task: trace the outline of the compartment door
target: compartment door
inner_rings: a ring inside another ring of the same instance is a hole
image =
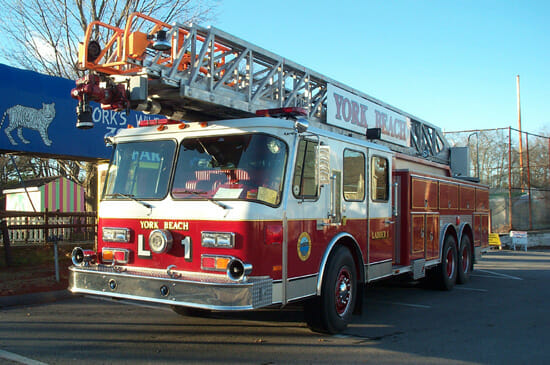
[[[412,235],[411,240],[411,257],[414,257],[416,259],[421,258],[425,258],[426,234],[426,215],[422,213],[412,213],[411,220],[412,227],[411,232]]]

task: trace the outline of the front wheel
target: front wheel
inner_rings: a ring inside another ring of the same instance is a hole
[[[465,233],[462,237],[458,254],[458,265],[457,282],[460,284],[464,284],[468,282],[470,278],[471,272],[473,270],[472,247],[470,238]]]
[[[349,250],[343,246],[339,246],[331,256],[325,271],[322,285],[321,296],[313,299],[308,302],[304,308],[306,320],[310,328],[315,331],[333,334],[338,333],[344,330],[351,319],[357,298],[356,297],[358,292],[357,287],[358,283],[356,270],[353,258]]]

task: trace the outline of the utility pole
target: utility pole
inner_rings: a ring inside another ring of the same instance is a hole
[[[521,119],[520,96],[520,76],[518,75],[516,76],[517,90],[517,108],[518,118],[519,140],[519,151],[520,173],[520,185],[522,192],[524,191],[523,186],[523,156],[522,149],[523,151],[522,140],[522,134]]]

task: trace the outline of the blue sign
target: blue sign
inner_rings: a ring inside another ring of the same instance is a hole
[[[127,113],[101,109],[98,103],[91,103],[93,110],[92,116],[94,124],[92,129],[82,130],[75,127],[77,117],[76,112],[77,100],[71,98],[70,93],[71,89],[75,87],[75,81],[19,69],[0,64],[0,151],[7,152],[26,152],[36,154],[54,155],[79,159],[109,159],[113,149],[105,146],[103,137],[109,133],[114,133],[121,128],[127,128],[129,124],[135,127],[140,120],[159,117],[131,111]]]

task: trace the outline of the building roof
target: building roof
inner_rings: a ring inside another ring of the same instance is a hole
[[[4,193],[8,190],[13,190],[23,188],[35,188],[40,187],[63,177],[64,176],[57,176],[45,177],[25,180],[22,182],[20,181],[6,184],[6,185],[1,187]]]

